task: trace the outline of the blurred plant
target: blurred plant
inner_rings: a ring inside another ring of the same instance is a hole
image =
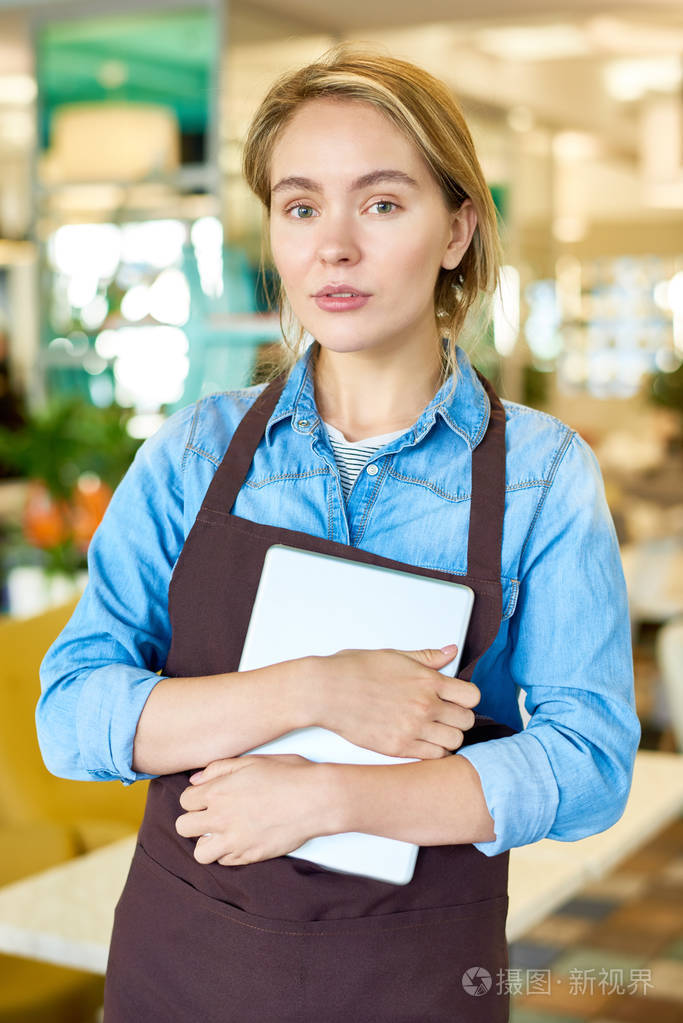
[[[130,413],[115,405],[102,410],[82,400],[73,398],[52,403],[40,412],[28,415],[25,424],[17,429],[0,428],[0,456],[20,477],[42,480],[51,495],[57,498],[69,498],[72,494],[78,478],[84,473],[94,473],[111,487],[116,486],[130,463],[140,442],[129,436],[125,427]]]
[[[22,523],[24,539],[33,547],[44,552],[47,569],[72,572],[83,566],[88,544],[103,515],[113,491],[128,467],[140,442],[130,437],[126,429],[129,413],[116,406],[101,410],[79,399],[54,402],[41,412],[29,416],[22,427],[12,430],[0,428],[0,458],[16,475],[30,480]]]
[[[550,386],[553,375],[548,371],[540,369],[532,364],[527,362],[522,369],[522,400],[525,405],[540,409],[547,408],[549,402]]]
[[[680,440],[683,441],[683,363],[672,372],[657,372],[652,378],[650,388],[650,400],[655,404],[672,409],[680,416]]]

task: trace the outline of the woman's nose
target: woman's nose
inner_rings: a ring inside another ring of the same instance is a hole
[[[317,254],[321,262],[330,264],[347,263],[355,263],[360,255],[360,249],[349,226],[341,222],[328,224],[319,241]]]

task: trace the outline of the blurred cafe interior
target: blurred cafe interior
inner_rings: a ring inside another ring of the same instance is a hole
[[[683,1021],[683,94],[683,7],[672,0],[620,3],[609,0],[424,0],[418,9],[403,0],[328,4],[299,0],[0,0],[0,1023],[92,1023],[101,1017],[103,969],[111,917],[144,801],[144,784],[71,782],[48,775],[37,748],[33,719],[41,657],[67,620],[87,578],[86,548],[137,447],[173,412],[207,394],[257,383],[280,336],[279,318],[269,301],[274,272],[260,263],[262,212],[240,176],[241,147],[250,116],[276,74],[313,59],[339,39],[368,42],[423,66],[450,85],[467,117],[502,224],[505,258],[491,324],[471,324],[464,344],[504,397],[539,408],[570,424],[591,444],[599,460],[621,548],[631,607],[637,707],[643,733],[632,798],[623,821],[605,834],[570,845],[546,841],[513,861],[508,978],[515,1023],[636,1020]]]

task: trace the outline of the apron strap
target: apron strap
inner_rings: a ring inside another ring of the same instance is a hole
[[[505,503],[505,412],[491,384],[480,373],[477,373],[490,399],[490,419],[485,435],[472,454],[472,470],[468,549],[468,579],[475,587],[475,603],[466,641],[459,677],[471,681],[475,667],[481,657],[494,641],[499,630],[502,616],[502,599],[501,566],[503,522]],[[478,726],[483,719],[475,713],[475,722]]]
[[[467,574],[476,579],[489,581],[500,584],[503,522],[504,517],[506,476],[505,471],[505,411],[490,382],[477,371],[478,376],[488,395],[491,405],[489,424],[484,436],[472,453],[471,482],[471,500],[469,526]]]
[[[227,513],[231,511],[238,493],[246,478],[256,449],[265,431],[266,426],[276,406],[285,384],[286,373],[282,373],[267,385],[241,420],[236,429],[227,451],[208,488],[201,508]]]

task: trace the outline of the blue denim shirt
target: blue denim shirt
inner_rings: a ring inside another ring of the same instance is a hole
[[[618,819],[625,806],[640,729],[634,706],[629,618],[618,548],[595,457],[578,435],[551,416],[505,401],[507,424],[506,498],[502,558],[503,618],[496,641],[479,662],[473,679],[482,691],[479,711],[521,730],[518,694],[523,689],[530,721],[518,734],[471,747],[462,752],[478,771],[497,838],[477,847],[490,855],[549,836],[570,841],[605,829]],[[41,670],[43,692],[37,708],[38,735],[46,765],[54,774],[75,779],[121,779],[127,783],[143,776],[130,767],[136,726],[148,695],[160,678],[171,640],[166,596],[173,569],[212,478],[242,417],[264,385],[210,396],[172,415],[141,448],[115,494],[89,549],[89,584],[70,621],[46,655]],[[447,380],[411,428],[373,455],[378,473],[360,472],[345,506],[333,453],[315,404],[309,349],[291,372],[234,506],[234,514],[262,523],[299,530],[425,568],[465,574],[472,451],[483,437],[490,413],[489,399],[461,349],[455,392]]]

